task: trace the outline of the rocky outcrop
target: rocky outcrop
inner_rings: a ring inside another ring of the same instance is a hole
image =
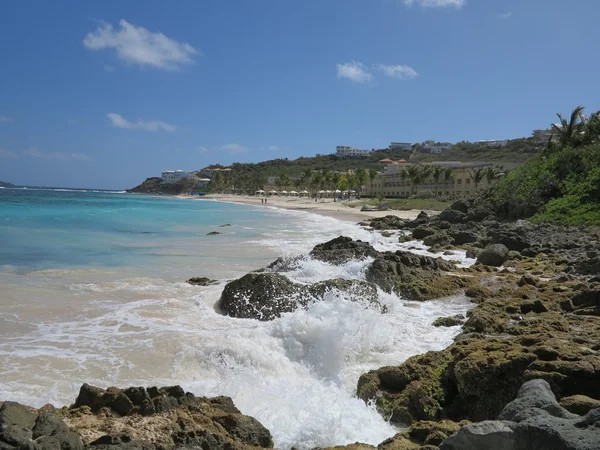
[[[271,433],[255,419],[241,414],[228,397],[197,397],[178,386],[159,388],[130,387],[126,389],[110,388],[106,390],[87,385],[82,386],[75,403],[70,407],[57,410],[50,406],[37,410],[12,402],[4,402],[0,407],[0,450],[152,450],[201,448],[208,450],[247,450],[259,448],[273,448]]]
[[[600,447],[600,409],[593,410],[583,417],[570,413],[559,405],[548,383],[543,380],[533,380],[525,383],[520,389],[517,398],[506,406],[496,420],[466,425],[453,435],[443,441],[439,450],[533,450],[537,449],[570,450],[594,450]]]
[[[509,249],[502,244],[491,244],[486,247],[478,254],[477,259],[477,263],[489,266],[499,267],[503,265],[508,258]]]
[[[372,246],[359,240],[355,241],[348,237],[341,236],[332,240],[314,247],[310,254],[313,259],[336,265],[344,264],[350,261],[363,259],[376,256],[377,252]]]
[[[215,280],[205,277],[194,277],[187,280],[187,283],[192,285],[201,286],[206,286],[211,285],[217,283],[217,280]]]
[[[433,258],[406,252],[399,251],[394,252],[379,253],[366,272],[366,279],[380,287],[384,291],[390,293],[394,292],[408,299],[415,300],[426,300],[448,296],[456,293],[470,283],[469,279],[446,273],[455,269],[453,264],[438,258]]]
[[[395,230],[403,228],[405,226],[405,222],[397,216],[392,215],[388,215],[388,216],[377,218],[372,219],[369,224],[370,227],[376,230]]]
[[[285,313],[294,311],[299,308],[307,307],[311,302],[322,300],[326,293],[333,291],[339,292],[350,300],[364,303],[367,307],[373,307],[382,312],[386,312],[385,306],[379,303],[376,286],[365,281],[355,280],[334,279],[308,285],[293,282],[283,275],[276,273],[250,273],[239,279],[227,284],[218,303],[218,308],[228,315],[239,318],[250,318],[264,321],[273,320]]]

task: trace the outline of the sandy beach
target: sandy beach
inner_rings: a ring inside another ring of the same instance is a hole
[[[316,202],[310,198],[288,197],[268,197],[266,205],[261,202],[261,197],[250,196],[213,194],[202,197],[196,197],[182,196],[181,198],[200,200],[206,201],[211,200],[266,207],[273,207],[294,210],[305,211],[342,220],[355,221],[359,221],[370,218],[381,217],[389,215],[394,215],[402,219],[414,220],[422,210],[410,210],[402,211],[398,210],[378,211],[360,211],[360,206],[354,207],[350,205],[358,203],[356,202],[347,200],[334,202],[333,199],[320,199]]]

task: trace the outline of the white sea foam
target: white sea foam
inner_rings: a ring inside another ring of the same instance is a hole
[[[406,301],[380,291],[378,299],[388,307],[386,315],[335,292],[329,292],[323,300],[269,322],[227,317],[216,313],[215,306],[225,282],[203,288],[146,277],[129,267],[126,273],[109,275],[104,271],[47,271],[23,275],[25,282],[15,282],[16,276],[6,276],[6,296],[35,295],[38,303],[23,310],[14,305],[0,316],[0,323],[10,327],[0,342],[0,362],[4,368],[0,385],[0,398],[40,406],[48,402],[59,405],[72,403],[80,385],[85,382],[99,386],[160,385],[180,384],[198,395],[229,395],[243,413],[254,416],[272,432],[277,448],[328,446],[346,444],[358,441],[376,445],[397,431],[372,408],[354,396],[359,374],[385,365],[398,364],[412,355],[448,346],[460,328],[437,328],[430,325],[437,317],[464,313],[470,306],[465,298],[459,297],[421,303]],[[306,252],[316,245],[341,234],[369,242],[379,250],[407,249],[428,254],[419,244],[399,244],[397,236],[387,237],[335,219],[294,212],[282,212],[296,215],[306,231],[276,231],[245,243],[247,249],[267,245],[278,253],[293,256]],[[362,279],[370,260],[354,261],[339,267],[304,257],[287,275],[295,281],[305,283],[333,278]],[[456,259],[469,263],[459,254]]]

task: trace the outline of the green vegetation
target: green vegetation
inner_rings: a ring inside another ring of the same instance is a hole
[[[483,143],[460,142],[456,144],[448,151],[440,155],[422,154],[417,154],[414,159],[419,162],[438,161],[470,161],[503,162],[522,163],[539,153],[544,146],[537,143],[532,138],[521,138],[509,141],[507,146],[503,148],[492,148]]]
[[[10,183],[6,182],[4,182],[0,181],[0,187],[5,188],[9,188],[14,187],[16,186]]]
[[[560,124],[553,126],[553,138],[546,149],[519,168],[511,172],[490,191],[490,199],[500,214],[511,219],[531,217],[533,221],[553,221],[570,225],[600,225],[600,111],[588,117],[583,115],[583,108],[577,107],[568,120],[559,114]]]

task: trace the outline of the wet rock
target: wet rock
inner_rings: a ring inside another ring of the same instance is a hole
[[[468,249],[467,248],[466,255],[464,255],[468,258],[476,259],[481,252],[483,250],[481,249],[473,247],[472,247]]]
[[[344,264],[350,261],[363,259],[376,256],[377,252],[370,244],[358,240],[355,241],[348,237],[341,236],[326,243],[315,246],[309,255],[314,259],[337,265]]]
[[[378,301],[378,296],[377,287],[371,283],[359,280],[333,279],[309,285],[307,288],[308,294],[314,299],[320,299],[324,297],[327,292],[338,291],[348,296],[350,300],[357,301],[366,302],[383,312],[387,312],[387,308]]]
[[[448,234],[451,238],[454,245],[462,245],[477,242],[480,237],[476,232],[472,231],[467,231],[453,230],[448,232]]]
[[[440,232],[426,237],[423,239],[423,243],[428,246],[444,246],[449,244],[452,242],[452,238],[445,233]]]
[[[210,232],[206,234],[207,236],[218,235],[222,234],[222,233],[215,231],[211,231],[213,232]]]
[[[516,450],[515,443],[515,433],[508,425],[500,421],[485,421],[468,425],[462,428],[458,432],[447,439],[440,445],[440,450]]]
[[[493,214],[488,208],[481,206],[476,206],[470,210],[466,217],[466,222],[481,222]]]
[[[444,317],[436,319],[432,324],[433,326],[438,327],[449,327],[461,325],[464,321],[464,316],[460,315],[449,317]]]
[[[264,448],[269,448],[273,447],[273,443],[271,433],[256,420],[252,417],[239,414],[232,414],[214,419],[232,436],[245,443],[245,444]]]
[[[130,399],[119,389],[111,387],[105,390],[85,384],[81,388],[78,396],[75,402],[74,407],[88,406],[95,413],[99,412],[101,408],[108,408],[114,411],[120,415],[124,416],[131,412],[134,406]]]
[[[195,277],[188,279],[186,282],[189,284],[199,286],[206,286],[217,283],[217,280],[215,280],[205,277]]]
[[[502,266],[507,259],[509,251],[507,247],[502,244],[492,244],[484,248],[484,250],[479,253],[477,257],[477,263],[489,266],[497,267]]]
[[[0,409],[0,448],[4,449],[19,448],[28,445],[32,437],[32,429],[38,416],[31,409],[18,403],[8,401],[3,403]]]
[[[470,206],[469,202],[463,199],[459,199],[453,203],[452,204],[449,209],[459,211],[465,214],[469,213]]]
[[[380,253],[366,271],[366,280],[375,284],[388,293],[394,292],[408,299],[415,300],[425,300],[453,295],[467,284],[467,280],[458,276],[448,275],[444,272],[454,269],[452,264],[445,260],[399,251],[394,253],[390,252]]]
[[[384,217],[371,219],[369,224],[373,229],[378,230],[399,230],[405,228],[406,224],[403,220],[396,216],[392,215],[389,215]]]
[[[220,225],[220,227],[231,227],[231,224],[222,224],[224,225]]]
[[[240,318],[251,318],[266,321],[279,317],[282,313],[291,312],[298,308],[299,294],[302,286],[277,273],[250,273],[239,279],[231,282],[226,285],[217,306],[229,316]]]

